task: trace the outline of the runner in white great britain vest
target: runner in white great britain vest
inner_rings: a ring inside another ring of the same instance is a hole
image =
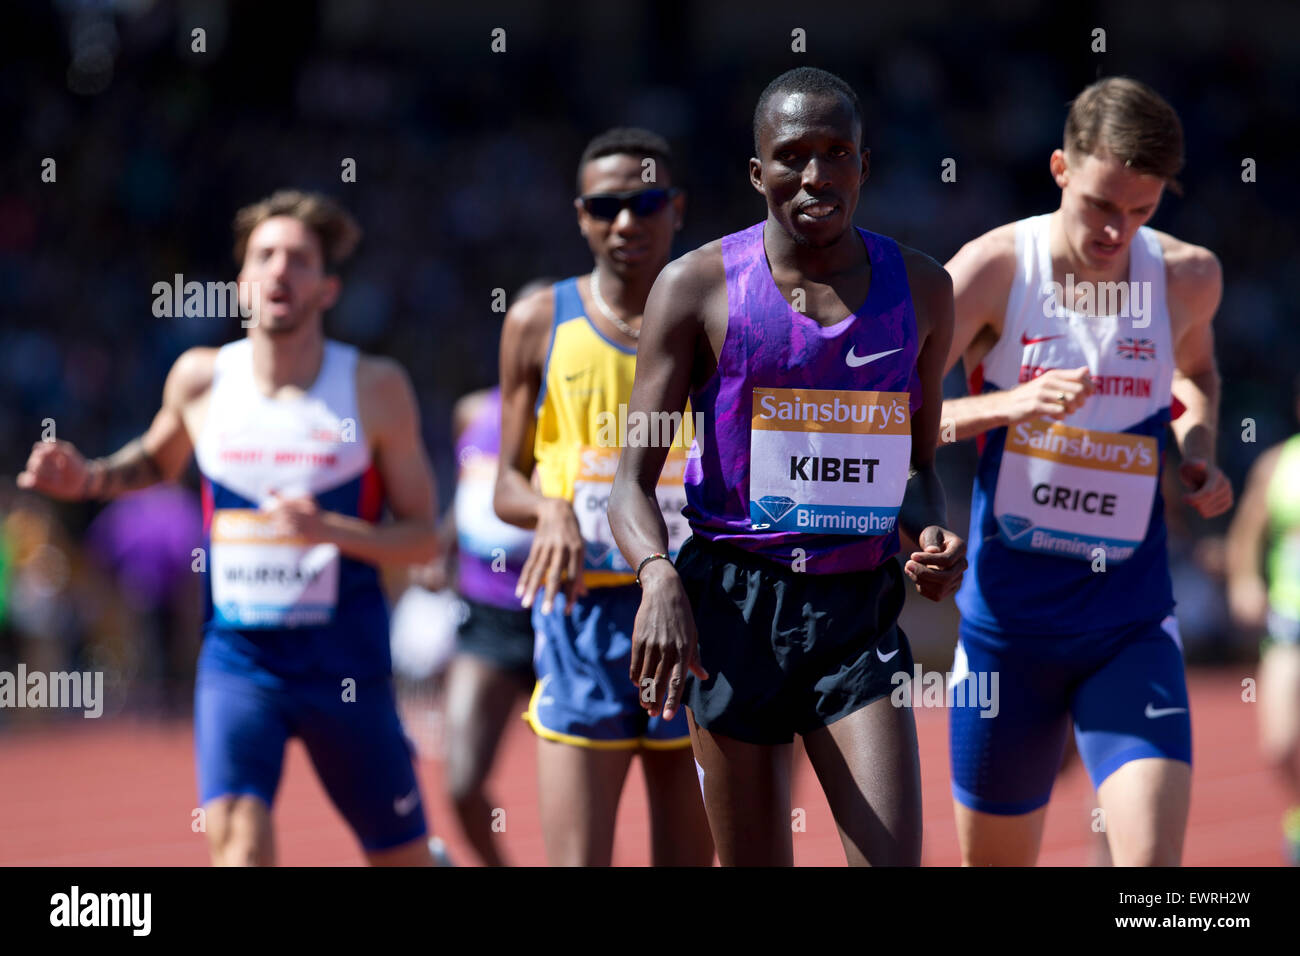
[[[1176,114],[1154,91],[1131,79],[1110,78],[1091,85],[1075,101],[1049,168],[1062,193],[1059,210],[1004,225],[968,243],[946,266],[953,278],[956,321],[948,368],[963,358],[970,395],[944,402],[940,444],[976,437],[980,456],[971,503],[969,571],[956,598],[962,618],[950,685],[950,753],[959,842],[966,864],[1031,864],[1036,860],[1046,808],[1070,728],[1097,793],[1111,855],[1117,865],[1180,863],[1190,795],[1191,720],[1167,556],[1161,475],[1171,444],[1179,454],[1184,503],[1208,519],[1231,507],[1232,489],[1214,461],[1219,390],[1211,322],[1221,296],[1221,271],[1213,253],[1146,226],[1182,165],[1182,130]]]

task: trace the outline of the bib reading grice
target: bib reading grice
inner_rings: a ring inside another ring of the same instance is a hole
[[[816,532],[846,535],[879,535],[894,532],[907,481],[911,448],[910,393],[894,392],[755,387],[753,391],[750,455],[750,516],[755,530]]]
[[[1159,457],[1155,439],[1151,436],[1103,432],[1042,421],[1023,422],[1008,430],[994,502],[994,512],[1002,541],[1014,549],[1092,560],[1098,547],[1104,551],[1108,561],[1121,562],[1130,557],[1146,535],[1155,494]]]
[[[1095,388],[1085,401],[1053,429],[1044,421],[991,429],[981,437],[967,540],[969,568],[956,599],[964,621],[998,634],[1049,636],[1108,631],[1164,618],[1174,606],[1159,474],[1170,432],[1174,352],[1166,292],[1166,270],[1159,236],[1147,227],[1140,228],[1128,246],[1127,281],[1141,296],[1142,310],[1123,306],[1089,315],[1066,308],[1051,254],[1051,213],[1015,223],[1016,273],[1010,284],[1001,335],[970,374],[971,395],[1010,390],[1053,369],[1087,368]],[[1094,558],[1106,556],[1105,574]]]

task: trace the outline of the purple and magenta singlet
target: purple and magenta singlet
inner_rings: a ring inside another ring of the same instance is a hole
[[[895,241],[859,228],[872,268],[868,298],[852,315],[827,328],[790,307],[773,280],[763,245],[764,222],[722,239],[728,302],[728,325],[715,376],[691,395],[692,409],[703,414],[704,428],[685,470],[687,516],[695,536],[741,548],[760,558],[787,566],[802,559],[802,569],[814,574],[874,570],[898,551],[897,515],[910,468],[911,416],[921,403],[916,325],[904,261]]]
[[[501,412],[500,389],[493,388],[457,441],[458,480],[454,506],[458,543],[458,591],[468,599],[506,609],[519,609],[521,605],[515,591],[520,572],[529,552],[532,533],[501,521],[494,512],[493,498],[498,466]]]

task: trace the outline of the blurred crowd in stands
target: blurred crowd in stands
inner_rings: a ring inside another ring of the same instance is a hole
[[[170,364],[187,346],[228,342],[242,333],[234,318],[155,318],[154,283],[232,278],[230,220],[236,208],[283,186],[324,190],[344,201],[366,230],[326,329],[333,336],[399,359],[415,380],[444,507],[455,482],[449,414],[456,397],[495,381],[500,313],[491,310],[495,289],[514,290],[535,275],[570,275],[591,268],[572,210],[575,165],[587,139],[611,125],[648,125],[673,142],[689,207],[679,253],[759,220],[764,206],[747,182],[751,110],[761,88],[780,71],[806,62],[840,72],[862,95],[873,166],[856,221],[946,261],[967,240],[998,224],[1055,208],[1058,193],[1046,170],[1072,95],[1099,75],[1131,74],[1155,86],[1182,114],[1188,147],[1182,197],[1167,195],[1151,225],[1215,250],[1224,265],[1225,295],[1216,323],[1223,394],[1219,455],[1236,488],[1259,451],[1293,431],[1291,385],[1300,354],[1294,299],[1284,286],[1300,269],[1293,159],[1280,145],[1295,120],[1300,10],[1279,3],[1266,16],[1227,16],[1221,6],[1003,4],[964,12],[924,0],[894,10],[853,2],[819,4],[815,11],[728,2],[573,2],[561,18],[531,4],[463,5],[351,1],[254,3],[63,0],[8,8],[0,49],[0,124],[7,131],[0,194],[0,668],[104,666],[120,687],[131,686],[133,708],[185,711],[201,613],[191,552],[202,540],[194,478],[111,504],[59,506],[19,493],[12,482],[47,421],[89,455],[108,455],[148,426]],[[1175,504],[1169,525],[1183,630],[1192,658],[1221,659],[1252,650],[1228,628],[1221,594],[1223,521],[1205,523]],[[975,450],[967,444],[941,455],[955,529],[964,529]],[[912,635],[939,667],[956,632]],[[805,30],[806,53],[791,52],[793,29]],[[505,29],[505,52],[492,52],[493,29]],[[342,181],[343,160],[355,159],[356,182]],[[947,158],[955,160],[956,182],[940,178]],[[41,179],[45,159],[54,159],[54,182]],[[1096,28],[1105,30],[1105,52],[1094,52]]]

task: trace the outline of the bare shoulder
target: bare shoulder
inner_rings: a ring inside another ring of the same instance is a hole
[[[950,324],[953,311],[953,280],[947,270],[932,257],[915,249],[899,244],[898,248],[903,258],[919,334],[924,338],[939,323],[947,320]]]
[[[1007,305],[1018,267],[1016,235],[1017,224],[1012,222],[997,227],[964,244],[945,266],[952,278],[956,328],[961,331],[955,334],[959,341],[958,348],[965,358],[968,368],[978,363],[997,342],[1002,333]]]
[[[962,278],[999,285],[1009,285],[1016,269],[1017,260],[1016,239],[1016,222],[1011,222],[997,227],[965,243],[947,264],[955,276],[960,272]]]
[[[929,255],[900,243],[898,247],[904,261],[909,283],[914,293],[951,290],[952,280],[947,270]]]
[[[364,354],[358,357],[357,374],[358,399],[367,407],[381,414],[392,415],[415,407],[414,389],[408,372],[402,364],[390,357]]]
[[[652,295],[661,300],[667,295],[669,302],[681,307],[672,310],[679,312],[693,304],[699,306],[720,289],[725,290],[725,266],[722,253],[722,242],[719,238],[681,256],[664,267],[655,282]]]
[[[1168,292],[1171,298],[1188,303],[1212,302],[1216,305],[1222,289],[1222,268],[1218,257],[1209,249],[1184,241],[1158,230],[1153,230],[1160,243],[1164,258]]]
[[[554,319],[555,303],[554,286],[547,285],[516,301],[507,311],[503,331],[503,340],[508,339],[517,346],[524,345],[526,354],[532,355],[539,362],[544,361],[545,344],[549,338]]]
[[[183,406],[202,398],[210,389],[214,379],[216,359],[219,347],[194,347],[185,351],[176,359],[168,375],[165,388],[165,403]]]

